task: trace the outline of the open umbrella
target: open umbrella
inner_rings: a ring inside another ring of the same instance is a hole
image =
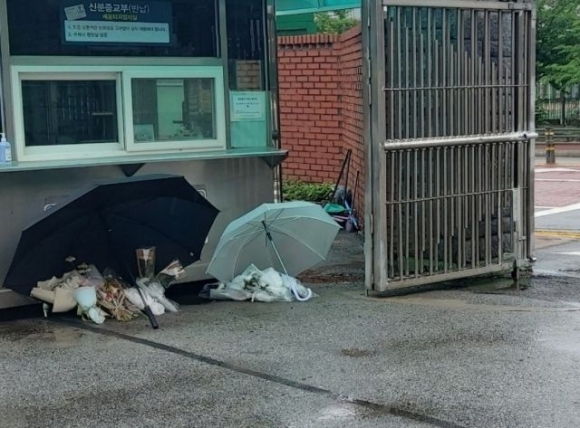
[[[178,258],[184,266],[198,261],[208,233],[219,211],[181,176],[165,175],[155,175],[103,182],[94,185],[78,196],[72,198],[59,207],[48,212],[23,231],[10,268],[4,282],[4,286],[27,296],[37,282],[61,275],[71,268],[66,258],[73,257],[78,261],[93,264],[100,270],[110,268],[130,282],[139,276],[135,252],[137,248],[156,246],[156,271],[160,270],[173,260]]]
[[[276,267],[288,275],[295,276],[324,260],[340,228],[331,216],[320,206],[312,203],[298,201],[272,204],[264,204],[229,224],[223,233],[208,268],[207,272],[221,281],[229,281],[241,273],[252,263],[260,269]]]

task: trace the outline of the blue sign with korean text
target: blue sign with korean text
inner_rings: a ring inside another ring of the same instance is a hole
[[[107,2],[79,1],[70,0],[63,4],[61,11],[61,16],[63,28],[63,43],[81,43],[118,44],[122,43],[139,44],[171,44],[172,21],[171,4],[167,2],[151,1],[111,1]]]

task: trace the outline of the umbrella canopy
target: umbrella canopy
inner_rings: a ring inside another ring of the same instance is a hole
[[[260,269],[274,267],[294,276],[324,260],[340,228],[331,216],[327,214],[321,206],[306,202],[287,202],[275,204],[264,204],[229,224],[223,233],[208,268],[207,272],[221,281],[229,281],[241,273],[252,263]]]
[[[23,231],[10,268],[4,282],[4,286],[28,295],[37,282],[61,275],[72,268],[65,260],[69,257],[74,257],[77,263],[85,262],[94,265],[99,269],[111,268],[128,281],[138,277],[135,249],[156,246],[156,272],[163,268],[174,259],[179,259],[184,266],[198,260],[208,233],[219,211],[190,185],[184,177],[168,175],[136,177],[119,181],[104,182],[94,185],[77,197],[72,198],[60,207],[47,213]]]

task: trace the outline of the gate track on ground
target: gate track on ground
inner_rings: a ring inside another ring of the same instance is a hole
[[[80,321],[61,318],[53,318],[52,321],[59,324],[77,328],[97,334],[131,342],[184,357],[199,362],[249,376],[310,393],[324,396],[336,401],[349,403],[372,411],[378,414],[389,415],[423,423],[442,428],[468,428],[449,421],[410,411],[395,405],[386,405],[364,400],[342,396],[329,390],[284,378],[274,375],[227,363],[223,361],[161,343],[105,329],[101,327],[89,325]]]

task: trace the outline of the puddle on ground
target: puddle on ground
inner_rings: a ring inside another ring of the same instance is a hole
[[[558,334],[548,336],[538,339],[538,342],[554,350],[573,354],[580,357],[580,339],[571,334],[570,335],[566,335],[558,333]]]
[[[357,409],[355,405],[351,404],[336,404],[328,407],[322,410],[321,414],[318,418],[319,421],[338,421],[348,419],[355,419],[357,416]]]
[[[379,302],[392,303],[410,304],[450,310],[474,310],[490,312],[520,312],[524,313],[537,312],[573,312],[580,311],[580,308],[570,305],[568,305],[563,302],[561,307],[516,306],[503,304],[499,302],[497,304],[481,303],[470,303],[465,300],[457,298],[442,298],[435,296],[415,296],[382,297],[368,296],[355,296],[361,298]]]
[[[65,348],[75,345],[84,334],[81,330],[70,328],[65,328],[44,323],[2,323],[0,326],[0,339],[4,339],[11,342],[32,343],[38,343],[47,346],[58,348]]]

